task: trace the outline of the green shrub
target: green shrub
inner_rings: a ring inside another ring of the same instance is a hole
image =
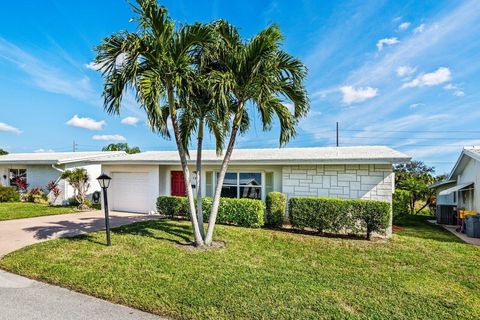
[[[217,222],[223,224],[232,224],[245,227],[259,227],[264,225],[264,208],[263,204],[260,200],[246,199],[239,199],[221,198],[217,218]],[[157,211],[161,214],[173,218],[189,218],[188,200],[186,197],[164,196],[160,196],[157,200]],[[210,215],[212,202],[212,198],[202,198],[202,208],[204,217],[204,221],[207,221]]]
[[[221,198],[217,218],[217,222],[223,224],[232,224],[244,227],[260,227],[264,225],[264,207],[263,202],[259,200],[242,198],[243,199],[229,198]],[[202,198],[202,207],[205,221],[209,219],[212,203],[212,198]]]
[[[157,210],[160,214],[165,215],[171,218],[182,217],[189,218],[188,200],[186,197],[170,196],[161,196],[157,198],[157,205],[156,203]]]
[[[315,229],[321,232],[326,231],[336,233],[340,232],[357,233],[361,231],[366,232],[367,238],[369,238],[373,232],[384,232],[389,225],[390,213],[390,204],[386,202],[370,200],[356,199],[352,200],[331,198],[299,197],[289,199],[289,216],[291,224],[295,228],[302,229],[307,227]]]
[[[397,189],[394,193],[392,199],[392,206],[393,220],[395,221],[399,218],[408,214],[410,210],[410,202],[411,194],[409,191],[405,190]]]
[[[29,202],[40,204],[48,204],[48,198],[47,196],[42,189],[38,188],[32,188],[24,197],[24,201]]]
[[[102,208],[100,203],[93,203],[90,205],[90,209],[91,208],[95,210],[101,210]]]
[[[20,200],[20,196],[18,192],[17,192],[15,188],[11,187],[0,186],[0,202],[19,202]]]
[[[271,192],[267,194],[266,201],[266,222],[265,224],[271,227],[278,227],[282,226],[286,211],[286,204],[287,202],[285,194],[278,192]]]
[[[388,227],[390,223],[390,217],[391,207],[389,203],[383,201],[363,200],[348,200],[352,205],[354,216],[356,221],[359,221],[360,225],[366,232],[367,239],[371,239],[371,234],[375,232],[385,232]]]
[[[87,198],[84,201],[84,205],[83,203],[82,208],[80,208],[80,204],[75,196],[70,198],[67,201],[69,206],[74,206],[80,209],[81,210],[87,210],[90,208],[92,208],[92,204],[93,205],[91,200]]]

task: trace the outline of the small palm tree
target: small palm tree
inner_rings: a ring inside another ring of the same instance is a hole
[[[203,24],[186,25],[176,28],[174,23],[169,17],[165,8],[158,5],[157,0],[137,0],[139,6],[133,6],[139,28],[137,32],[122,31],[104,39],[102,44],[97,47],[97,54],[96,61],[101,68],[104,79],[104,107],[109,114],[119,114],[122,98],[126,91],[132,88],[135,92],[137,100],[146,113],[148,121],[152,130],[166,137],[170,137],[167,127],[166,117],[162,112],[161,101],[166,101],[169,116],[171,120],[175,139],[181,162],[190,210],[195,244],[199,246],[204,245],[195,213],[195,206],[193,193],[190,183],[190,175],[187,163],[188,150],[182,141],[178,118],[182,111],[179,103],[180,97],[189,90],[188,85],[194,75],[194,55],[200,50],[202,46],[213,41],[211,28]]]
[[[196,165],[196,173],[197,217],[200,230],[203,238],[205,235],[203,221],[202,194],[202,156],[205,125],[208,129],[210,134],[214,137],[216,144],[216,151],[219,155],[223,152],[224,141],[229,129],[229,105],[217,100],[209,81],[210,76],[212,71],[218,71],[218,56],[217,56],[219,41],[215,41],[205,46],[201,50],[197,52],[195,61],[197,66],[192,83],[188,87],[191,89],[181,97],[181,103],[185,110],[179,120],[182,138],[182,140],[186,149],[195,133],[197,140]]]
[[[281,147],[296,135],[296,126],[299,119],[307,114],[309,109],[309,103],[304,83],[307,71],[303,63],[280,48],[282,35],[278,27],[273,25],[263,30],[249,41],[243,41],[235,27],[223,21],[217,21],[215,25],[215,30],[222,42],[218,55],[219,69],[212,71],[209,77],[211,91],[216,95],[216,101],[229,101],[232,119],[229,140],[217,180],[205,242],[209,246],[212,242],[214,228],[218,212],[222,186],[238,133],[243,133],[248,130],[250,121],[249,107],[258,109],[264,130],[270,130],[275,116],[278,120],[280,125],[280,135],[279,140]],[[293,111],[289,110],[284,101],[293,104]]]

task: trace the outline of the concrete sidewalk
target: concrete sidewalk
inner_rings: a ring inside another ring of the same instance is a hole
[[[102,211],[90,211],[75,213],[13,220],[3,221],[0,222],[0,257],[26,246],[40,242],[60,237],[72,236],[104,229],[105,225],[104,215]],[[116,227],[135,222],[158,218],[158,216],[134,213],[118,212],[110,212],[110,223],[111,227]]]
[[[8,273],[0,270],[0,320],[42,320],[46,319],[51,320],[89,320],[93,319],[112,320],[155,320],[166,319],[130,308],[78,293],[62,288],[46,284]]]

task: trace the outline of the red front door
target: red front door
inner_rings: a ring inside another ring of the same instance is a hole
[[[182,171],[172,171],[171,174],[171,195],[174,196],[186,196],[186,190],[184,180],[184,176]]]

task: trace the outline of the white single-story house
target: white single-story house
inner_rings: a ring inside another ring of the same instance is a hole
[[[431,186],[436,189],[437,195],[437,212],[441,207],[450,208],[455,207],[470,211],[480,212],[480,184],[480,147],[464,147],[450,174],[446,180]]]
[[[364,146],[358,147],[283,148],[269,149],[234,149],[224,184],[222,196],[229,197],[265,199],[267,193],[271,191],[284,192],[288,197],[299,196],[323,196],[354,199],[360,198],[391,202],[394,189],[394,176],[392,164],[409,162],[410,157],[400,152],[384,146]],[[185,195],[183,176],[177,151],[159,151],[135,154],[94,152],[30,154],[12,154],[0,157],[0,172],[3,172],[2,184],[7,185],[11,184],[11,179],[17,175],[25,175],[31,187],[43,187],[51,180],[57,179],[63,170],[78,167],[86,168],[91,178],[91,192],[99,189],[98,183],[94,179],[103,171],[112,178],[109,190],[109,202],[111,210],[139,212],[151,212],[156,210],[156,198],[161,195]],[[216,178],[222,159],[212,149],[203,152],[202,196],[212,196],[215,186]],[[191,150],[189,164],[191,173],[195,171],[196,152]],[[67,199],[73,194],[66,185],[63,199]],[[192,174],[192,187],[196,184],[195,174]]]
[[[51,181],[55,181],[61,192],[55,204],[65,204],[74,194],[73,188],[67,183],[59,178],[65,170],[71,170],[77,168],[83,168],[87,170],[90,178],[90,187],[88,190],[88,196],[101,189],[95,180],[101,173],[101,164],[91,162],[91,160],[101,157],[105,158],[113,156],[118,156],[125,155],[125,152],[60,152],[58,153],[27,153],[11,154],[0,156],[0,185],[5,186],[15,186],[15,180],[20,177],[25,178],[28,184],[28,189],[36,188],[40,188],[46,191],[47,184]]]

